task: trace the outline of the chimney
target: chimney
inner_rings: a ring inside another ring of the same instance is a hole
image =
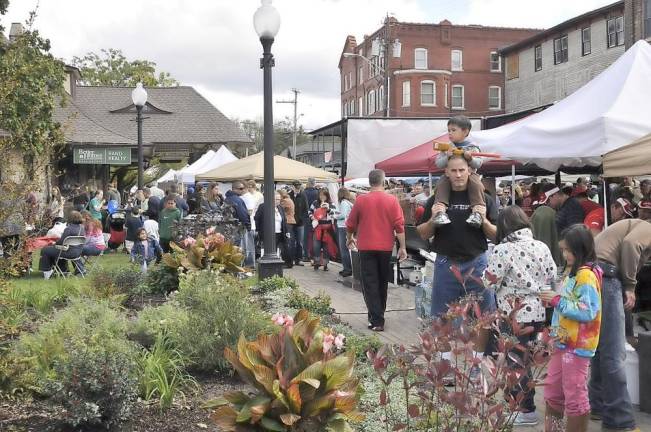
[[[9,36],[9,40],[11,41],[15,41],[20,35],[24,33],[24,28],[22,24],[20,23],[12,23],[11,26]]]

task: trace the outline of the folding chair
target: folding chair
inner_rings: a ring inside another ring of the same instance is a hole
[[[71,262],[76,270],[84,277],[83,267],[80,265],[82,261],[81,250],[86,240],[84,236],[70,236],[65,238],[62,245],[54,245],[59,250],[59,254],[54,264],[54,271],[60,276],[65,278],[66,274],[58,263],[62,260],[66,262]],[[64,252],[68,251],[70,247],[75,247],[80,245],[79,253],[76,257],[68,258],[61,256]]]
[[[105,249],[100,251],[100,255],[82,255],[81,259],[81,263],[83,264],[84,271],[79,273],[86,274],[94,270],[97,266],[99,262],[99,258],[103,256],[105,251],[109,249]]]

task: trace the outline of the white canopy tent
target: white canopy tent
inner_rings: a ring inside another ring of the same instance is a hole
[[[638,41],[616,61],[600,74],[571,95],[545,110],[516,122],[493,129],[475,132],[470,138],[479,145],[484,152],[499,153],[504,157],[526,163],[533,163],[545,169],[556,171],[561,165],[576,167],[601,165],[603,155],[626,145],[651,132],[651,47],[646,41]]]
[[[217,152],[210,150],[194,163],[177,174],[176,179],[179,182],[187,184],[194,183],[197,175],[202,174],[215,169],[221,166],[239,159],[233,155],[227,147],[222,145]]]
[[[176,177],[177,174],[180,170],[169,169],[165,174],[156,180],[156,183],[161,183],[169,181],[174,181]],[[188,167],[188,165],[186,165],[183,169]]]

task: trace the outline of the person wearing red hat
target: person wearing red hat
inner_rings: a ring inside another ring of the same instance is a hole
[[[589,385],[589,396],[593,419],[602,419],[602,431],[638,431],[628,390],[624,364],[626,343],[624,309],[630,310],[634,307],[636,300],[635,289],[637,282],[636,276],[639,270],[651,257],[651,200],[643,200],[638,205],[639,219],[632,218],[619,221],[611,225],[595,238],[595,247],[598,265],[603,269],[602,302],[602,317],[599,342],[595,356],[591,359],[591,375]]]
[[[612,223],[625,219],[634,217],[634,206],[627,198],[619,198],[610,206],[611,214]],[[588,214],[585,219],[584,223],[592,233],[595,236],[602,232],[605,224],[605,213],[603,207],[599,207]]]

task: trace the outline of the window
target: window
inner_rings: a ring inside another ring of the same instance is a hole
[[[488,105],[490,110],[501,110],[501,87],[497,86],[489,86],[488,91]]]
[[[405,107],[409,107],[410,105],[410,81],[404,81],[402,84],[402,106]]]
[[[352,72],[349,72],[348,75],[348,88],[351,89],[353,87]]]
[[[534,70],[539,72],[542,68],[542,46],[537,44],[534,48]]]
[[[434,81],[421,81],[421,90],[420,101],[422,106],[436,106],[436,89]]]
[[[344,92],[348,90],[349,87],[348,82],[348,75],[344,75],[343,86],[343,90]]]
[[[358,69],[358,84],[362,85],[364,80],[363,77],[363,66],[360,66]]]
[[[342,105],[342,117],[347,117],[348,113],[348,107],[346,102],[345,101]]]
[[[376,109],[376,94],[375,90],[372,90],[368,92],[367,97],[367,114],[371,114],[375,113]]]
[[[416,48],[414,51],[414,68],[417,69],[427,69],[428,65],[428,58],[427,49],[423,48]]]
[[[567,34],[562,36],[554,39],[553,43],[554,49],[554,64],[558,64],[563,63],[568,61],[568,38]]]
[[[494,51],[490,53],[490,71],[493,72],[501,72],[501,56],[498,52]]]
[[[607,20],[607,44],[608,48],[619,46],[624,44],[624,24],[623,17],[618,17]]]
[[[591,53],[591,29],[590,27],[586,27],[581,30],[582,46],[582,54],[583,56],[587,55]]]
[[[462,71],[463,69],[463,58],[462,51],[460,50],[452,50],[451,53],[451,70],[454,71]]]
[[[384,110],[385,106],[384,99],[385,96],[384,91],[384,86],[380,86],[377,99],[377,110]]]
[[[514,79],[519,77],[519,52],[514,52],[507,56],[506,63],[507,70],[506,73],[506,79],[509,80]]]
[[[464,85],[452,85],[451,109],[458,109],[462,110],[465,109],[464,92]]]
[[[364,115],[363,108],[363,97],[359,97],[358,100],[358,116],[360,116],[360,117]]]
[[[449,106],[448,99],[448,83],[445,83],[444,90],[444,106],[447,107]]]

